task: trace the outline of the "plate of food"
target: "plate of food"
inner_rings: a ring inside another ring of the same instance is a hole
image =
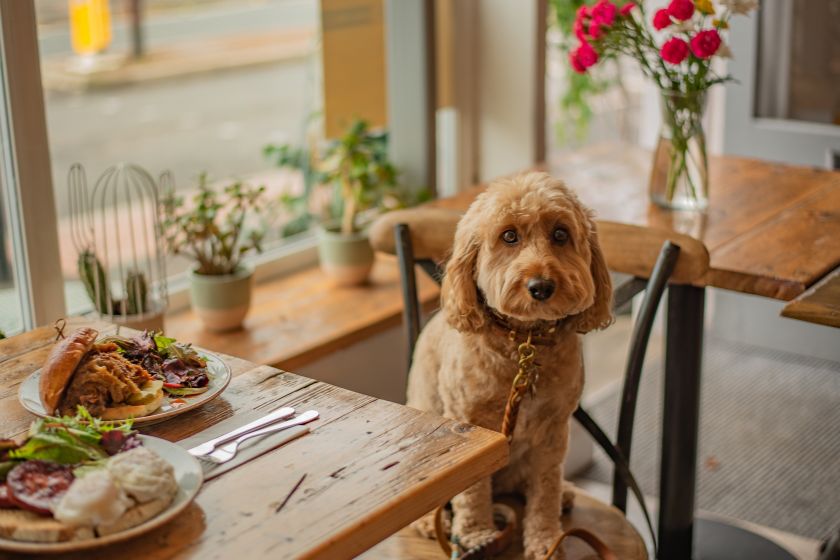
[[[40,417],[74,415],[77,406],[84,406],[93,417],[105,420],[133,419],[134,425],[152,424],[193,409],[217,397],[227,386],[231,378],[231,371],[221,358],[208,352],[197,351],[188,345],[157,333],[145,332],[133,337],[107,336],[99,339],[97,330],[82,327],[55,345],[43,366],[24,380],[19,388],[19,400],[24,408]]]
[[[197,460],[179,446],[158,438],[140,435],[132,427],[131,422],[106,422],[91,416],[83,406],[74,416],[40,418],[33,423],[24,441],[0,440],[0,550],[35,553],[69,552],[102,546],[137,536],[176,518],[193,501],[202,484],[202,470]]]

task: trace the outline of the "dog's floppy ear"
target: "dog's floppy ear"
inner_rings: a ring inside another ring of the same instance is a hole
[[[572,326],[579,333],[586,333],[592,330],[605,328],[611,324],[613,319],[612,312],[612,287],[611,278],[602,252],[599,243],[595,224],[590,220],[590,232],[588,240],[591,257],[590,270],[595,288],[594,302],[591,306],[574,317]]]
[[[484,326],[485,318],[479,303],[475,278],[478,254],[480,243],[475,233],[475,228],[470,225],[469,218],[465,217],[458,226],[455,237],[455,241],[452,254],[447,263],[441,291],[441,307],[450,326],[461,332],[477,332]]]

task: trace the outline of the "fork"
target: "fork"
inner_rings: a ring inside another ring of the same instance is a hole
[[[319,413],[314,410],[310,410],[303,413],[293,419],[252,432],[241,436],[232,442],[218,448],[210,454],[196,457],[199,460],[213,465],[222,464],[234,458],[240,444],[252,438],[270,434],[284,430],[294,426],[303,425],[313,421],[319,417]],[[298,436],[308,432],[308,430],[301,432]]]
[[[188,450],[190,454],[197,457],[210,454],[219,447],[232,441],[243,434],[257,430],[273,423],[279,420],[284,420],[294,415],[295,409],[291,407],[284,407],[274,411],[267,415],[232,431],[210,440]]]

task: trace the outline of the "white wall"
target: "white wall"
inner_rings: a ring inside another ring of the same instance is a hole
[[[480,179],[486,180],[521,170],[533,165],[536,151],[534,130],[536,69],[536,17],[537,3],[533,0],[481,0],[479,14],[479,90],[479,161]]]

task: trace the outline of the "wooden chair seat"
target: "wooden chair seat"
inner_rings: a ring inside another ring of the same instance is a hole
[[[648,556],[645,544],[640,535],[619,510],[578,490],[574,508],[563,516],[564,529],[579,527],[593,532],[613,550],[618,558],[625,560],[646,560]],[[435,540],[425,538],[408,526],[359,557],[366,560],[445,560],[445,556]],[[585,543],[575,538],[568,538],[563,544],[566,560],[598,560],[597,555]],[[502,560],[512,560],[522,558],[521,527],[516,540],[502,556],[494,557]],[[522,510],[522,503],[515,498],[502,497],[500,501],[512,506],[517,512],[517,518],[521,520]]]

